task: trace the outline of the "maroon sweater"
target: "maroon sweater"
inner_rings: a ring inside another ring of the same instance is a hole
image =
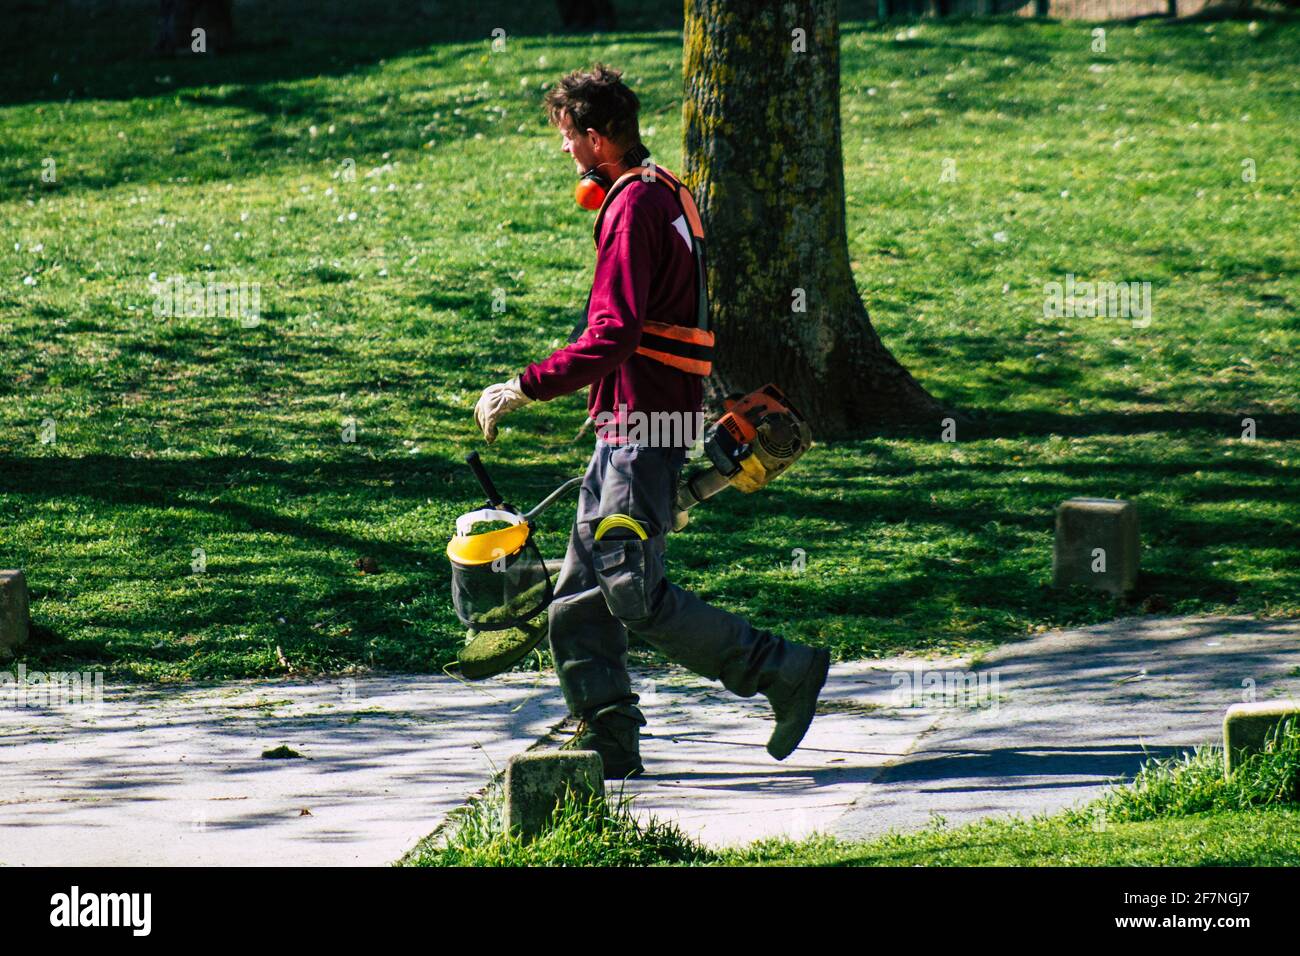
[[[519,380],[524,393],[535,400],[549,400],[589,385],[588,413],[599,421],[622,421],[628,411],[698,413],[701,409],[702,379],[636,353],[644,320],[692,326],[695,320],[695,267],[685,222],[673,194],[661,184],[636,179],[625,186],[608,206],[602,222],[586,330],[578,340],[527,367]],[[616,424],[597,431],[603,440],[616,441]]]

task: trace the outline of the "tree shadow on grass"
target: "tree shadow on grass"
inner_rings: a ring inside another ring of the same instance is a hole
[[[1276,555],[1299,556],[1293,508],[1288,512],[1290,470],[1278,461],[1218,456],[1196,462],[1194,454],[1143,458],[1128,447],[1113,461],[1032,461],[1027,462],[915,461],[882,445],[877,464],[867,463],[862,470],[835,467],[831,458],[758,496],[732,496],[725,504],[729,524],[741,529],[762,528],[772,515],[797,514],[834,534],[811,530],[783,545],[802,544],[823,568],[853,562],[841,574],[816,578],[817,614],[927,623],[946,621],[952,608],[967,622],[979,618],[981,635],[998,641],[996,619],[1074,623],[1175,606],[1233,605],[1245,598],[1251,608],[1275,599],[1286,602],[1288,583],[1300,583]],[[1135,591],[1122,601],[1089,591],[1051,588],[1051,543],[1056,505],[1070,497],[1132,497],[1137,503],[1142,531],[1142,568]],[[760,533],[708,534],[717,520],[706,510],[695,527],[703,549],[678,556],[690,571],[746,564],[772,546]],[[799,608],[808,601],[808,584],[795,576],[767,575],[760,598],[766,608]],[[731,575],[711,585],[729,600],[753,601],[752,584]],[[1275,556],[1260,559],[1260,580],[1242,578],[1255,559],[1213,561],[1233,551],[1245,555],[1258,550]],[[855,569],[866,555],[889,561],[889,568],[878,575]]]
[[[1256,424],[1256,438],[1273,440],[1300,438],[1300,414],[1259,412],[1246,409],[1237,412],[1189,411],[1098,412],[1078,414],[1042,411],[1010,412],[989,408],[966,408],[965,413],[972,422],[963,435],[963,440],[1038,437],[1051,435],[1076,436],[1206,433],[1218,435],[1226,439],[1240,439],[1243,432],[1243,418],[1253,418]],[[1280,470],[1269,467],[1275,472],[1281,477]]]
[[[524,4],[511,0],[481,0],[472,4],[448,4],[422,0],[392,0],[378,5],[347,0],[281,0],[277,3],[235,6],[235,47],[228,55],[163,57],[150,52],[157,33],[157,0],[118,0],[112,3],[25,3],[6,14],[5,40],[0,45],[6,65],[0,69],[0,104],[131,98],[165,93],[169,89],[193,86],[254,85],[350,74],[410,52],[444,44],[481,43],[484,54],[490,53],[494,29],[503,29],[507,51],[512,38],[549,36],[548,45],[572,48],[574,64],[587,61],[592,51],[591,34],[565,35],[555,2]],[[682,7],[670,4],[619,4],[619,32],[674,31],[682,28]],[[557,77],[567,64],[554,65]]]
[[[1292,440],[1300,438],[1300,414],[1288,412],[1276,413],[1243,408],[1239,411],[1158,410],[1154,411],[1105,411],[1073,413],[1043,410],[1010,411],[998,408],[961,405],[961,411],[966,421],[960,423],[956,439],[961,442],[1000,439],[1011,440],[1055,436],[1070,437],[1124,436],[1151,435],[1155,441],[1162,435],[1209,437],[1219,437],[1226,440],[1241,440],[1243,433],[1243,419],[1254,419],[1257,438],[1261,440]],[[921,438],[913,427],[879,428],[874,435],[880,438]],[[1120,401],[1133,398],[1130,393],[1118,389],[1090,391],[1089,397]],[[1250,462],[1215,462],[1215,467],[1250,469]],[[1291,474],[1266,463],[1260,463],[1261,468],[1280,477]],[[1173,472],[1186,471],[1183,466],[1162,464]],[[938,436],[939,425],[938,421],[925,434]],[[1151,461],[1151,467],[1163,467],[1160,461]]]
[[[983,632],[992,633],[997,617],[1070,622],[1125,611],[1152,594],[1171,601],[1235,603],[1242,583],[1214,572],[1207,557],[1210,549],[1297,550],[1293,527],[1271,510],[1254,508],[1265,488],[1287,489],[1293,477],[1281,463],[1244,457],[1141,457],[1127,446],[1115,460],[1025,462],[913,461],[885,444],[869,448],[875,463],[843,469],[828,459],[757,496],[734,495],[706,508],[671,550],[674,565],[695,570],[741,565],[754,558],[755,534],[773,514],[794,513],[844,530],[817,546],[823,556],[844,548],[861,554],[883,541],[902,563],[881,577],[851,573],[818,587],[818,610],[827,615],[915,618],[956,606],[984,616]],[[183,593],[157,609],[97,609],[98,627],[156,632],[232,627],[269,609],[293,608],[292,618],[311,622],[341,609],[357,638],[305,650],[313,659],[354,660],[366,654],[366,637],[416,635],[407,605],[447,600],[450,576],[440,549],[451,527],[430,529],[428,546],[407,532],[399,542],[365,532],[364,515],[422,508],[431,500],[459,513],[481,502],[482,492],[465,466],[451,456],[409,458],[351,458],[332,452],[312,459],[286,460],[266,455],[154,460],[111,455],[11,458],[0,462],[0,481],[11,499],[34,507],[46,502],[90,502],[93,510],[112,516],[136,547],[175,550],[195,535],[262,534],[278,537],[264,565],[245,556],[222,569],[228,582],[269,569],[271,585],[225,586],[207,604]],[[1138,591],[1124,607],[1093,594],[1060,593],[1046,586],[1054,507],[1065,498],[1100,494],[1137,498],[1145,548]],[[1214,414],[1153,413],[1139,416],[999,415],[983,437],[1020,438],[1052,434],[1104,435],[1151,432],[1153,442],[1183,426],[1214,434],[1237,419]],[[492,457],[489,468],[508,498],[524,508],[541,499],[571,473]],[[760,601],[767,607],[798,608],[809,600],[803,584],[769,576]],[[367,554],[396,574],[377,590],[360,586],[350,561]],[[82,575],[77,589],[109,589],[95,577],[132,576],[128,553]],[[710,588],[742,603],[752,600],[752,584],[725,575]],[[1262,437],[1297,434],[1297,416],[1259,417]],[[140,529],[134,510],[177,515],[163,527]],[[564,549],[563,520],[545,528],[548,557]],[[66,584],[42,591],[64,602],[76,597]],[[1172,504],[1145,496],[1153,488],[1176,495]],[[295,506],[301,499],[320,502],[310,514]],[[889,525],[916,525],[900,539]],[[1285,573],[1259,587],[1282,589]],[[162,648],[155,657],[170,660],[182,652]],[[230,494],[243,486],[256,487],[250,495]]]
[[[230,456],[169,460],[92,455],[78,458],[10,458],[0,462],[0,482],[8,495],[34,505],[47,501],[90,501],[95,513],[129,515],[137,509],[173,515],[162,527],[137,528],[133,520],[125,521],[122,534],[153,554],[173,550],[189,562],[191,538],[235,533],[277,536],[285,540],[263,558],[209,556],[208,588],[185,589],[184,569],[178,565],[177,584],[142,607],[136,603],[92,602],[85,612],[86,624],[101,633],[119,635],[120,646],[112,650],[98,641],[69,641],[45,625],[28,651],[34,659],[53,664],[80,661],[201,661],[206,656],[221,657],[210,669],[227,677],[248,667],[236,658],[266,651],[266,634],[226,636],[192,647],[155,640],[158,634],[249,629],[282,615],[290,625],[279,642],[292,662],[311,668],[338,667],[362,661],[402,669],[432,669],[455,658],[456,642],[429,641],[429,622],[411,620],[434,609],[451,630],[450,571],[441,549],[453,528],[430,527],[428,546],[366,533],[355,519],[400,501],[413,511],[434,498],[469,510],[484,496],[467,467],[451,460],[286,460]],[[75,600],[141,576],[129,545],[108,563],[92,562],[74,583],[44,585],[39,573],[29,575],[34,599]],[[500,487],[523,506],[541,499],[568,475],[547,479],[545,469],[494,462],[490,468]],[[274,505],[233,500],[222,492],[250,482],[279,492],[260,496]],[[320,515],[306,518],[275,505],[330,494]],[[351,561],[360,556],[374,557],[386,575],[364,585]],[[312,629],[325,620],[335,629],[329,634]],[[142,635],[141,645],[121,635]],[[383,640],[375,654],[374,638]]]
[[[478,136],[499,137],[508,125],[477,100],[479,80],[500,81],[490,103],[505,102],[512,113],[542,122],[539,84],[516,85],[527,73],[552,79],[599,56],[605,44],[588,36],[562,37],[554,4],[521,5],[494,0],[457,8],[450,17],[442,5],[405,0],[379,5],[361,5],[335,0],[313,5],[302,0],[237,9],[236,33],[245,38],[230,55],[161,58],[148,53],[157,5],[139,0],[123,0],[111,15],[90,4],[79,10],[22,8],[0,41],[0,105],[45,104],[45,117],[29,120],[3,164],[16,174],[3,177],[0,196],[62,195],[71,191],[112,188],[127,183],[212,182],[286,169],[317,175],[336,171],[343,158],[379,165],[385,152],[406,158],[427,143],[450,148]],[[63,105],[92,101],[132,100],[161,108],[121,140],[98,148],[92,160],[77,162],[53,184],[32,173],[42,156],[75,156],[79,145],[64,132],[45,138],[39,124],[60,122]],[[680,7],[668,14],[654,5],[629,13],[626,26],[661,31],[636,37],[637,44],[663,45],[679,58],[680,37],[662,31],[680,29]],[[365,73],[396,57],[412,57],[407,69],[385,75],[393,82],[368,84]],[[545,66],[525,46],[528,37],[547,36],[546,48],[573,51]],[[296,134],[313,124],[325,129],[342,116],[337,135],[312,141]],[[492,29],[506,29],[506,50],[491,52]],[[400,74],[419,73],[414,89]],[[34,35],[49,42],[31,44]]]

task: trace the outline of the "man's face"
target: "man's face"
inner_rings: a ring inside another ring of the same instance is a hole
[[[571,155],[574,159],[579,173],[583,173],[596,166],[600,160],[598,154],[591,141],[593,137],[589,133],[577,130],[569,113],[565,111],[558,127],[562,136],[562,151]]]

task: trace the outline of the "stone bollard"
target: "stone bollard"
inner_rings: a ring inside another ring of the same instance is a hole
[[[9,652],[27,640],[29,629],[29,608],[28,591],[24,573],[20,570],[0,570],[0,652]]]
[[[1225,766],[1225,776],[1230,776],[1234,766],[1240,764],[1243,759],[1253,754],[1263,752],[1266,740],[1284,719],[1293,717],[1300,728],[1300,700],[1280,700],[1276,701],[1241,703],[1230,706],[1226,713],[1223,726]]]
[[[1055,586],[1081,585],[1120,595],[1135,588],[1139,563],[1139,535],[1137,509],[1131,501],[1094,498],[1074,498],[1061,503],[1056,511],[1053,580]]]
[[[505,803],[504,824],[507,831],[514,831],[527,842],[545,830],[555,809],[565,792],[566,784],[580,797],[585,799],[591,793],[604,794],[603,764],[600,755],[594,751],[529,751],[512,757],[508,763],[505,778]]]

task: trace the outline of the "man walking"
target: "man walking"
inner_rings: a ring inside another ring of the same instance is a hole
[[[508,382],[487,387],[475,408],[476,419],[487,441],[493,442],[501,416],[533,400],[545,401],[589,386],[588,412],[597,425],[595,448],[580,489],[577,514],[549,613],[549,639],[560,684],[571,714],[581,718],[577,734],[566,746],[600,753],[608,780],[640,775],[639,728],[646,723],[626,670],[628,630],[671,659],[745,697],[765,693],[773,708],[776,723],[766,749],[779,761],[796,749],[810,724],[829,666],[829,651],[789,642],[666,581],[664,571],[665,536],[672,527],[676,487],[695,428],[655,429],[648,441],[635,420],[667,415],[699,421],[704,379],[711,367],[713,336],[707,329],[702,244],[693,199],[669,172],[651,164],[638,132],[638,99],[616,71],[597,63],[591,70],[571,72],[546,94],[545,106],[580,174],[577,201],[598,211],[596,230],[597,262],[585,319],[569,344]]]

